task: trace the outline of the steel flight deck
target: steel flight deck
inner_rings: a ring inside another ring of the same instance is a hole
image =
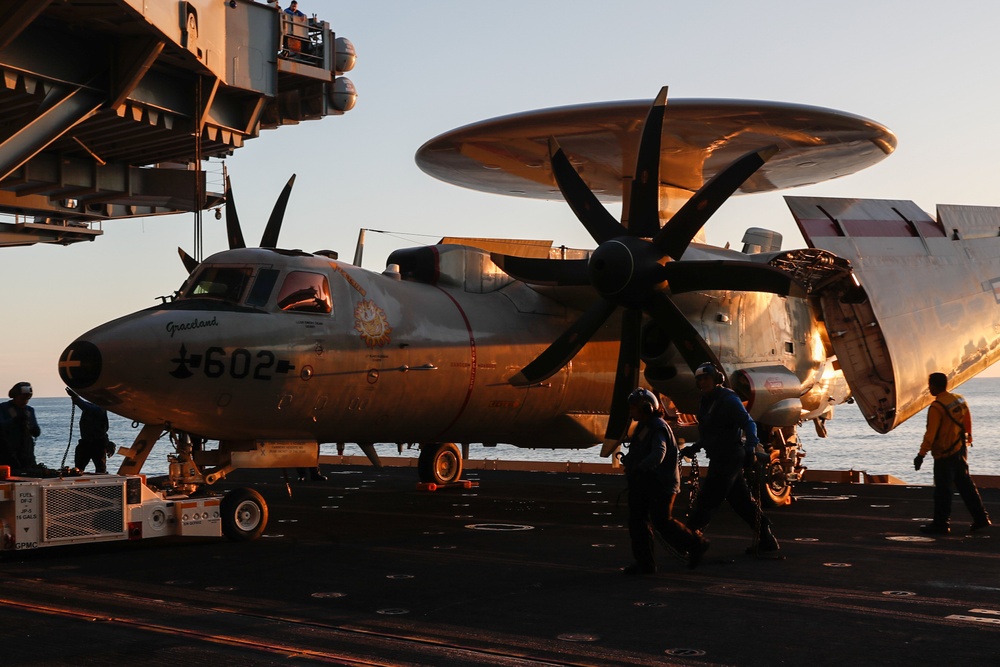
[[[281,470],[239,470],[224,485],[253,485],[265,495],[272,514],[263,539],[243,543],[201,538],[173,538],[8,554],[0,564],[0,617],[5,665],[176,664],[538,665],[749,665],[935,662],[982,664],[996,655],[1000,628],[998,528],[966,538],[967,516],[958,502],[953,516],[954,536],[932,539],[917,533],[932,507],[930,487],[805,482],[797,486],[797,502],[771,513],[785,560],[759,560],[744,554],[750,533],[729,509],[721,510],[706,531],[713,543],[702,565],[693,571],[675,557],[658,550],[659,575],[635,578],[623,576],[619,569],[630,561],[621,475],[479,471],[477,488],[418,492],[407,469],[328,466],[329,482],[292,483],[290,499]],[[997,507],[1000,491],[983,489],[986,507]]]

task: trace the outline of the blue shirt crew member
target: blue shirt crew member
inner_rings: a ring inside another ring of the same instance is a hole
[[[67,387],[66,391],[74,403],[81,411],[81,415],[79,423],[80,437],[74,456],[75,467],[83,471],[92,460],[97,474],[107,473],[107,455],[114,453],[108,436],[109,424],[107,411],[103,408],[84,399],[71,389]]]
[[[645,389],[639,388],[631,393],[628,400],[631,418],[636,421],[627,453],[622,459],[628,483],[629,531],[634,563],[623,570],[627,574],[651,574],[656,572],[652,532],[654,528],[672,548],[688,555],[690,567],[696,567],[708,546],[707,542],[672,517],[672,510],[680,485],[677,445],[672,431],[662,417],[663,412],[656,395]]]
[[[709,524],[712,513],[726,500],[733,509],[755,532],[755,545],[748,549],[748,553],[778,552],[780,546],[771,531],[771,523],[753,500],[743,474],[744,462],[752,462],[758,441],[755,425],[736,393],[722,385],[724,375],[711,363],[704,363],[696,369],[695,378],[702,397],[698,414],[699,441],[683,450],[682,455],[689,456],[704,448],[709,458],[710,464],[706,477],[701,482],[698,495],[687,521],[687,527],[694,531],[701,531]],[[745,444],[740,437],[745,434]]]
[[[18,382],[9,390],[8,395],[11,400],[0,404],[0,465],[7,465],[16,473],[22,473],[38,467],[34,452],[35,440],[41,432],[36,419],[34,409],[27,404],[33,394],[32,386],[27,382]]]
[[[289,7],[284,10],[284,13],[296,17],[305,17],[305,14],[298,9],[298,3],[294,0],[290,3]]]

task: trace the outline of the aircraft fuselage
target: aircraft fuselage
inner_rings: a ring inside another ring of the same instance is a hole
[[[192,274],[175,300],[123,317],[84,334],[65,351],[59,365],[64,380],[86,397],[127,418],[144,423],[159,423],[210,440],[314,440],[320,442],[501,442],[530,447],[587,447],[602,441],[615,367],[619,318],[612,318],[572,362],[546,382],[521,389],[506,382],[576,318],[586,294],[558,300],[502,273],[483,251],[459,246],[435,246],[438,273],[431,284],[372,272],[321,255],[266,249],[232,249],[209,258]],[[782,418],[795,423],[805,413],[830,406],[828,358],[805,301],[755,293],[712,292],[683,295],[678,300],[726,365],[764,368],[759,395],[792,400]],[[694,411],[697,399],[689,371],[675,352],[668,348],[647,359],[647,376],[656,388],[671,395],[682,411]],[[757,410],[759,418],[775,401],[760,401]]]

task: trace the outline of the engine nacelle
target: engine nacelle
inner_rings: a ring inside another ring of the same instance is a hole
[[[801,396],[803,392],[801,381],[796,375],[783,366],[764,366],[766,367],[745,368],[735,372],[731,378],[732,387],[747,404],[748,411],[756,422],[773,426],[790,426],[798,424],[801,420],[802,409]]]

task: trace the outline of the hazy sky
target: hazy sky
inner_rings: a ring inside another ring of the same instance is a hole
[[[597,101],[652,98],[661,86],[670,85],[670,98],[731,98],[788,101],[848,111],[883,123],[896,133],[900,146],[891,157],[864,172],[789,193],[912,200],[933,215],[937,204],[1000,205],[1000,103],[999,3],[986,1],[952,2],[845,0],[834,3],[801,2],[513,0],[503,2],[378,0],[347,2],[301,0],[300,9],[325,20],[358,48],[358,66],[349,75],[359,90],[358,106],[346,115],[263,132],[227,160],[247,241],[256,244],[279,190],[292,172],[298,175],[279,245],[307,250],[334,249],[350,261],[360,227],[397,231],[398,238],[368,234],[364,267],[381,271],[388,251],[450,235],[550,239],[572,247],[594,246],[565,204],[470,192],[432,179],[416,167],[412,155],[428,139],[456,127],[495,116],[541,108]],[[60,352],[74,338],[98,324],[145,307],[178,288],[186,275],[175,248],[193,249],[192,215],[108,222],[98,241],[74,245],[0,249],[4,299],[0,390],[22,380],[32,381],[38,396],[63,395],[56,368]],[[737,197],[727,202],[706,227],[709,242],[738,246],[745,226],[764,226],[784,233],[786,249],[803,243],[780,193]],[[224,222],[205,215],[205,254],[226,248]]]

